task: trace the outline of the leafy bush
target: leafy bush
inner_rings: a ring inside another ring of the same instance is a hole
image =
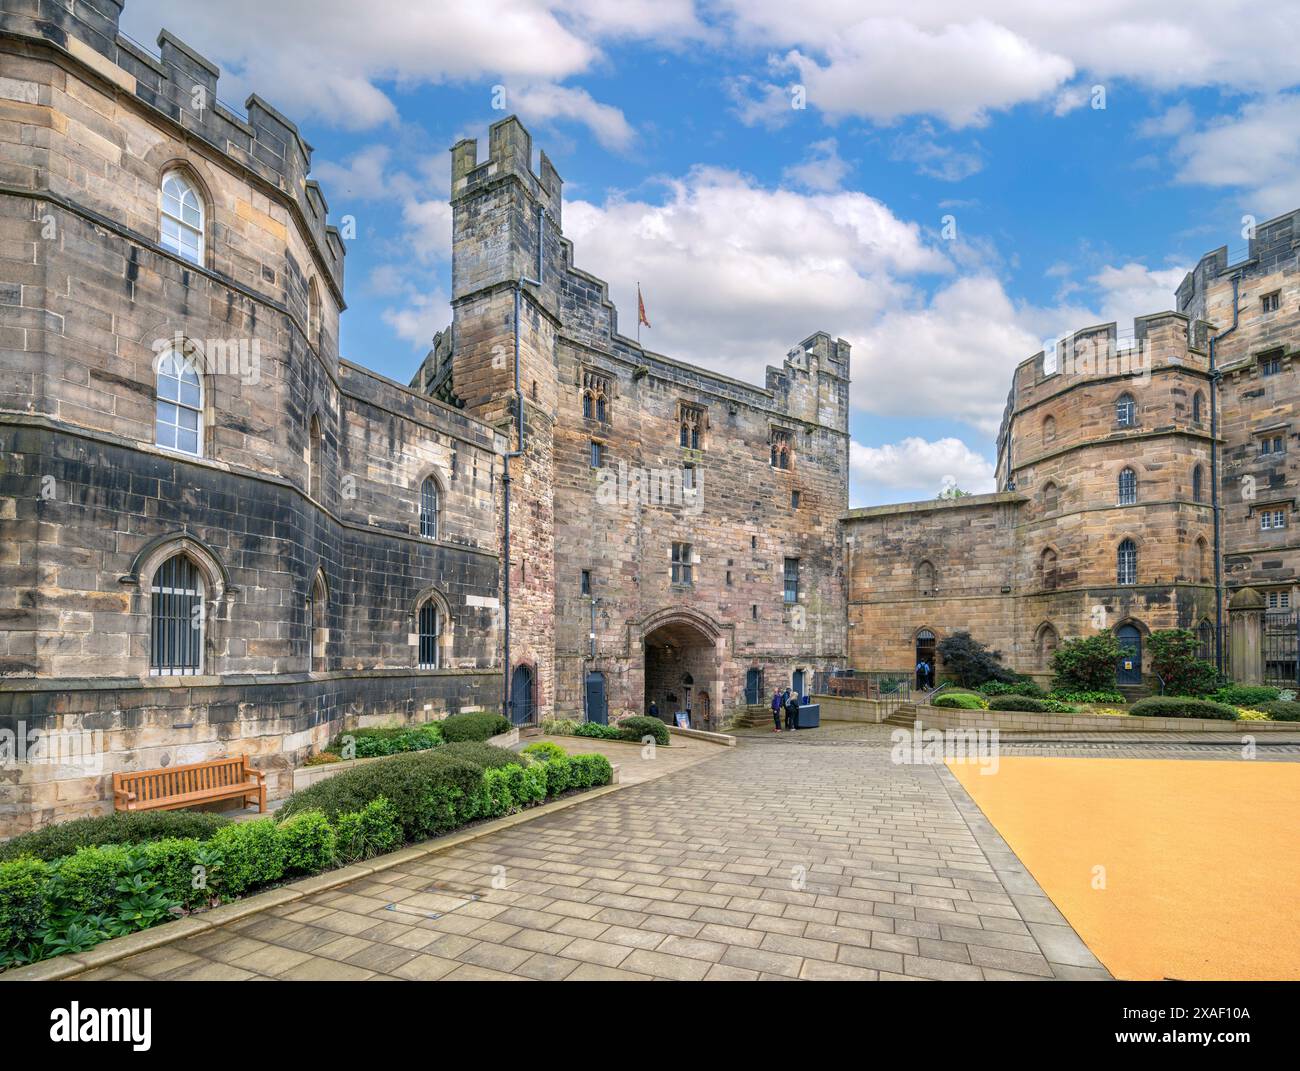
[[[1259,709],[1258,704],[1276,701],[1280,698],[1280,689],[1275,687],[1231,684],[1220,688],[1208,697],[1213,701],[1229,705],[1249,707]]]
[[[544,800],[547,794],[547,776],[543,762],[539,762],[526,767],[516,765],[504,767],[503,771],[507,776],[512,799],[521,807],[526,807]]]
[[[137,850],[150,875],[157,883],[159,891],[169,900],[191,909],[203,906],[213,899],[205,881],[197,881],[194,869],[196,865],[202,865],[211,858],[203,843],[193,838],[168,838],[140,845]]]
[[[544,763],[541,768],[545,771],[547,782],[547,795],[553,797],[558,795],[571,787],[572,773],[572,761],[567,755]]]
[[[551,742],[539,741],[528,745],[522,748],[522,753],[533,756],[542,761],[546,761],[552,758],[562,757],[567,754],[563,748]]]
[[[578,723],[571,719],[559,718],[542,719],[541,726],[542,731],[548,735],[575,735],[576,728],[585,723]]]
[[[1237,720],[1242,721],[1266,721],[1271,720],[1268,714],[1262,711],[1245,708],[1237,708]]]
[[[585,788],[609,784],[613,775],[612,765],[605,756],[597,754],[581,754],[570,757],[573,784],[574,788]]]
[[[1118,692],[1098,691],[1069,691],[1054,689],[1050,694],[1049,698],[1066,703],[1091,703],[1124,704],[1128,701],[1123,694]]]
[[[1001,664],[1002,652],[991,650],[984,644],[974,639],[968,631],[957,630],[937,645],[937,653],[943,664],[945,672],[962,685],[970,687],[989,681],[1014,682],[1018,676]]]
[[[1196,633],[1188,629],[1165,629],[1153,632],[1148,640],[1152,672],[1163,682],[1166,693],[1177,696],[1208,696],[1221,685],[1220,676],[1214,664],[1198,657],[1200,642]]]
[[[572,723],[569,734],[580,737],[613,740],[623,740],[627,738],[624,732],[617,727],[592,722]]]
[[[1193,697],[1177,696],[1162,696],[1143,699],[1133,704],[1129,709],[1129,715],[1178,718],[1205,718],[1219,720],[1236,720],[1237,711],[1231,706]]]
[[[448,742],[475,741],[484,741],[493,736],[507,732],[510,728],[510,722],[502,715],[490,712],[471,712],[449,716],[440,723],[442,738]]]
[[[669,746],[670,734],[667,726],[661,719],[645,716],[634,715],[621,719],[618,723],[617,728],[622,731],[624,739],[633,740],[640,740],[647,736],[652,736],[657,746]]]
[[[336,838],[336,860],[345,865],[384,854],[401,846],[403,835],[396,808],[385,798],[379,797],[372,800],[359,810],[338,815],[334,823]]]
[[[230,824],[230,819],[217,814],[176,810],[178,811],[117,812],[107,815],[73,820],[22,834],[0,845],[0,861],[26,856],[49,861],[70,855],[83,847],[111,844],[135,844],[170,837],[206,840],[221,828]]]
[[[310,756],[304,761],[304,766],[310,767],[335,763],[343,761],[341,755],[334,752],[326,751],[322,751],[318,753]]]
[[[444,745],[440,752],[444,755],[471,762],[483,769],[501,768],[513,764],[521,764],[528,760],[521,760],[519,754],[508,749],[480,742],[465,741]]]
[[[1045,701],[1024,695],[999,695],[990,699],[988,705],[990,710],[1037,712],[1049,712],[1049,706]]]
[[[329,752],[341,753],[350,739],[353,747],[352,757],[359,758],[377,757],[413,751],[426,750],[439,746],[443,741],[443,733],[439,723],[430,723],[419,726],[377,727],[348,730],[340,733],[330,745]]]
[[[1257,704],[1256,708],[1268,714],[1273,720],[1291,722],[1300,721],[1300,702],[1281,700]]]
[[[1054,672],[1053,690],[1072,693],[1087,692],[1116,692],[1116,667],[1120,652],[1119,642],[1113,633],[1106,631],[1087,637],[1068,640],[1058,646],[1052,657],[1052,664]]]
[[[484,805],[481,810],[480,817],[499,817],[509,813],[516,807],[511,788],[511,770],[520,767],[514,766],[506,767],[485,769],[483,777],[485,796]]]
[[[986,681],[978,686],[978,690],[982,695],[991,696],[1017,695],[1040,698],[1044,695],[1043,689],[1031,680],[1021,680],[1013,682],[993,681]]]
[[[934,707],[963,709],[970,710],[989,710],[989,701],[977,695],[970,693],[944,693],[935,698],[932,703]]]
[[[48,906],[45,891],[49,878],[49,867],[44,861],[34,858],[22,858],[0,863],[0,968],[12,962],[24,962],[34,956],[22,952],[37,941],[37,935],[45,925],[48,917]]]
[[[335,860],[337,845],[337,835],[326,816],[320,811],[303,811],[287,819],[279,825],[279,833],[282,844],[285,874],[313,874],[330,868]]]
[[[209,846],[219,860],[215,877],[209,870],[208,882],[225,901],[239,897],[252,888],[279,880],[285,873],[285,846],[280,837],[276,820],[271,817],[233,824],[222,829],[211,839]]]

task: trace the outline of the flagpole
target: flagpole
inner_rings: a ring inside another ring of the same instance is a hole
[[[637,282],[638,300],[637,340],[639,349],[641,345],[641,307],[642,301],[639,281]]]

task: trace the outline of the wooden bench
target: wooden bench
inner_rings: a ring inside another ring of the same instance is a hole
[[[113,774],[114,807],[119,811],[141,811],[185,808],[220,799],[241,798],[247,803],[257,800],[260,813],[266,810],[265,774],[250,767],[247,757],[233,757],[151,770]]]

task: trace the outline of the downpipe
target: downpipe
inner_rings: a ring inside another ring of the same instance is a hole
[[[1217,672],[1223,673],[1223,599],[1221,502],[1219,482],[1218,409],[1218,384],[1220,376],[1217,366],[1217,343],[1232,334],[1237,328],[1239,321],[1239,301],[1240,273],[1233,276],[1233,319],[1231,327],[1209,340],[1210,405],[1211,415],[1211,480],[1214,556],[1215,612],[1216,617],[1215,640],[1215,661]]]

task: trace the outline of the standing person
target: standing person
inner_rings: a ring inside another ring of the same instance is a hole
[[[774,721],[774,732],[781,733],[781,715],[784,705],[784,697],[779,689],[775,689],[773,695],[771,702],[771,708]]]
[[[927,665],[923,658],[916,663],[915,672],[918,691],[926,689],[926,679]]]
[[[658,719],[660,716],[657,704],[652,698],[648,710],[648,716],[653,717]]]
[[[790,693],[787,689],[787,696],[785,704],[786,724],[786,729],[790,731],[796,731],[798,727],[798,719],[800,700],[798,696]]]

